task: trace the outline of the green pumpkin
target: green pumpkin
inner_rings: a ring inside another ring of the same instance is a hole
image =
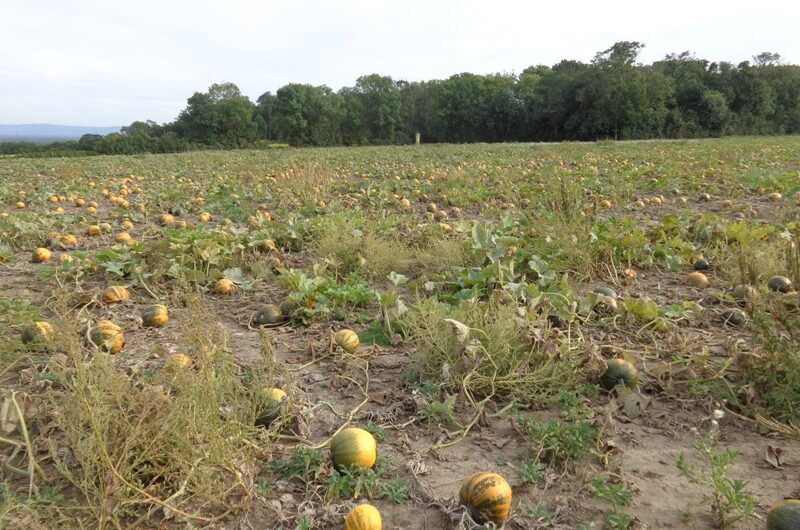
[[[773,291],[781,292],[782,293],[786,293],[790,291],[792,287],[792,282],[788,278],[781,276],[773,276],[768,282],[768,288]]]
[[[788,499],[776,503],[769,511],[767,517],[767,530],[796,530],[800,529],[800,500],[794,499]]]
[[[607,362],[607,367],[605,371],[601,376],[600,383],[603,388],[608,391],[613,390],[616,386],[621,384],[630,388],[635,387],[638,381],[638,372],[633,364],[622,359],[612,359]]]
[[[253,324],[257,326],[273,325],[280,324],[284,319],[283,312],[279,306],[272,304],[267,304],[260,307],[253,316]]]
[[[285,391],[278,388],[270,388],[263,391],[258,397],[258,415],[256,421],[256,425],[261,426],[266,426],[275,420],[288,409],[288,397]]]

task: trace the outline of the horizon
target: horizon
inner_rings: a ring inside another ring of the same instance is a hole
[[[111,5],[95,0],[82,0],[80,8],[48,0],[42,3],[9,6],[0,27],[8,42],[23,43],[0,51],[0,81],[4,94],[0,101],[0,123],[117,127],[139,121],[172,122],[185,106],[187,98],[217,82],[235,82],[252,101],[289,83],[325,85],[337,90],[354,84],[358,76],[375,73],[409,81],[444,79],[459,73],[519,73],[530,65],[553,65],[564,58],[588,63],[596,54],[620,40],[637,40],[646,45],[638,61],[647,64],[663,59],[667,54],[688,51],[700,59],[737,64],[765,51],[780,53],[786,63],[800,62],[800,43],[793,37],[794,16],[800,9],[787,1],[769,1],[755,9],[747,2],[728,2],[722,12],[718,7],[682,0],[656,12],[644,13],[639,5],[627,0],[601,6],[588,3],[536,6],[517,1],[499,2],[492,10],[477,2],[442,2],[431,5],[416,1],[401,6],[368,4],[352,0],[332,5],[319,0],[288,6],[275,3],[232,2],[223,9],[211,1],[194,3],[190,17],[179,7],[148,0],[134,5]]]

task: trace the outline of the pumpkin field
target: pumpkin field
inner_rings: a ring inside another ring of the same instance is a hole
[[[800,529],[800,292],[800,137],[614,143],[498,144],[206,151],[160,155],[0,158],[0,528],[39,529],[478,529]]]

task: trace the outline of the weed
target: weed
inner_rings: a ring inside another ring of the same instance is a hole
[[[305,484],[309,484],[315,481],[322,475],[326,460],[322,453],[318,450],[300,446],[296,448],[288,459],[276,459],[268,465],[268,469],[272,472],[280,476],[285,480],[291,480],[296,479]]]
[[[545,476],[545,467],[543,464],[530,459],[524,459],[519,465],[514,467],[515,470],[520,480],[524,484],[535,484]]]
[[[544,460],[550,464],[566,468],[591,451],[595,445],[600,435],[599,431],[587,421],[581,420],[571,423],[564,423],[558,420],[554,419],[542,424],[529,417],[522,417],[521,425],[527,436],[528,447],[535,460]]]
[[[409,488],[407,483],[401,478],[397,477],[386,482],[382,483],[380,488],[381,492],[381,497],[390,501],[396,504],[403,504],[408,500],[409,494]]]
[[[541,501],[534,507],[525,507],[523,510],[523,515],[528,518],[534,520],[539,526],[543,526],[545,527],[555,525],[558,519],[558,514],[550,509],[548,505],[545,501]]]
[[[706,437],[695,445],[695,456],[697,464],[690,462],[683,453],[678,457],[676,464],[681,473],[693,483],[703,486],[710,490],[703,498],[710,506],[714,528],[728,528],[740,520],[756,516],[754,510],[757,505],[757,498],[748,491],[746,482],[728,477],[730,468],[738,456],[737,452],[727,448],[721,451],[716,444],[719,430],[718,420],[723,417],[722,411],[717,410]]]

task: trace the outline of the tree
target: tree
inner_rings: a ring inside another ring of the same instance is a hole
[[[355,86],[349,94],[359,100],[363,126],[369,142],[379,144],[408,142],[410,138],[410,131],[405,127],[400,89],[391,77],[372,74],[359,77]],[[354,107],[350,106],[351,112]]]
[[[173,129],[182,137],[190,141],[212,146],[231,147],[242,147],[256,138],[258,131],[256,121],[256,107],[248,98],[242,95],[238,87],[232,83],[212,84],[206,93],[195,92],[187,101],[187,107],[183,110],[174,124]]]

